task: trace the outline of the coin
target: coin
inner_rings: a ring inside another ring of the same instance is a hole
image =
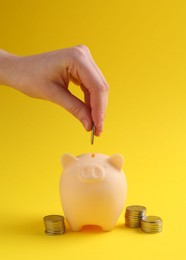
[[[160,217],[156,216],[144,216],[141,220],[141,227],[142,231],[146,232],[147,233],[158,233],[162,231],[162,219]]]
[[[43,218],[45,226],[45,233],[49,235],[60,235],[65,233],[65,226],[64,217],[60,215],[48,215]]]
[[[134,228],[139,227],[140,227],[141,221],[141,219],[145,216],[146,212],[146,207],[139,205],[131,205],[126,208],[125,217],[125,222],[126,226]]]
[[[92,126],[91,135],[91,145],[95,144],[94,143],[94,138],[95,130],[95,126],[93,122]]]

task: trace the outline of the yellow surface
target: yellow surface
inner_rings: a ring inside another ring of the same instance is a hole
[[[86,0],[72,1],[50,0],[46,1],[0,0],[0,48],[21,55],[32,54],[66,47],[82,43],[89,47],[95,60],[103,72],[110,85],[109,103],[104,131],[100,138],[96,138],[94,147],[90,146],[90,136],[74,118],[58,106],[48,102],[32,99],[10,88],[0,86],[0,259],[35,259],[152,259],[186,259],[185,237],[186,233],[186,105],[186,1],[142,0],[125,1],[121,0]],[[97,230],[85,230],[79,233],[70,232],[68,228],[65,236],[51,237],[44,234],[43,217],[48,214],[63,214],[61,210],[58,187],[61,170],[60,159],[61,155],[67,152],[77,155],[91,151],[109,154],[120,153],[125,157],[124,169],[128,182],[128,195],[126,205],[141,204],[147,207],[149,215],[157,215],[163,218],[163,233],[154,235],[143,234],[140,230],[125,228],[122,213],[116,226],[112,232],[104,233]],[[78,93],[77,88],[73,87],[74,91]]]

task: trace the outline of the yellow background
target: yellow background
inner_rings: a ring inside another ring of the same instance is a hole
[[[8,87],[0,86],[0,259],[9,259],[98,259],[186,259],[185,235],[186,229],[186,120],[186,1],[144,0],[81,0],[77,1],[47,0],[0,0],[0,48],[19,55],[28,55],[72,46],[80,43],[88,46],[96,62],[104,74],[110,86],[109,101],[104,130],[101,138],[96,138],[94,146],[90,146],[90,133],[85,132],[80,123],[60,107],[49,102],[30,98]],[[43,217],[48,214],[63,214],[60,203],[58,187],[61,170],[60,159],[61,155],[67,152],[77,155],[92,151],[109,154],[120,153],[125,157],[124,169],[128,182],[128,196],[125,206],[133,204],[141,204],[147,207],[149,215],[157,215],[163,218],[163,233],[152,235],[143,233],[138,229],[129,229],[124,226],[124,211],[121,215],[113,231],[104,233],[97,230],[85,230],[79,233],[72,233],[67,227],[67,232],[64,236],[51,237],[44,234]],[[78,87],[72,86],[73,91],[79,95]]]

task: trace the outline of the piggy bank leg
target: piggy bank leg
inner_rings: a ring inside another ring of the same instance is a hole
[[[111,231],[114,227],[116,225],[103,225],[105,226],[101,226],[102,230],[106,232]]]
[[[111,231],[114,227],[116,223],[116,220],[113,221],[113,219],[110,220],[108,219],[102,223],[100,223],[100,227],[101,227],[103,231]]]
[[[74,231],[78,231],[77,232],[82,230],[83,226],[78,220],[77,222],[77,216],[76,218],[72,218],[72,215],[70,218],[68,215],[68,217],[65,215],[67,221],[70,227],[70,230]]]
[[[83,226],[79,224],[75,223],[69,223],[70,227],[71,230],[77,232],[82,230]]]

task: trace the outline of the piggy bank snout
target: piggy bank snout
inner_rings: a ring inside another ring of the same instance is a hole
[[[82,181],[89,182],[95,182],[102,181],[104,179],[105,175],[105,173],[102,167],[98,165],[94,165],[92,166],[88,165],[88,166],[83,167],[80,172],[80,176]]]

